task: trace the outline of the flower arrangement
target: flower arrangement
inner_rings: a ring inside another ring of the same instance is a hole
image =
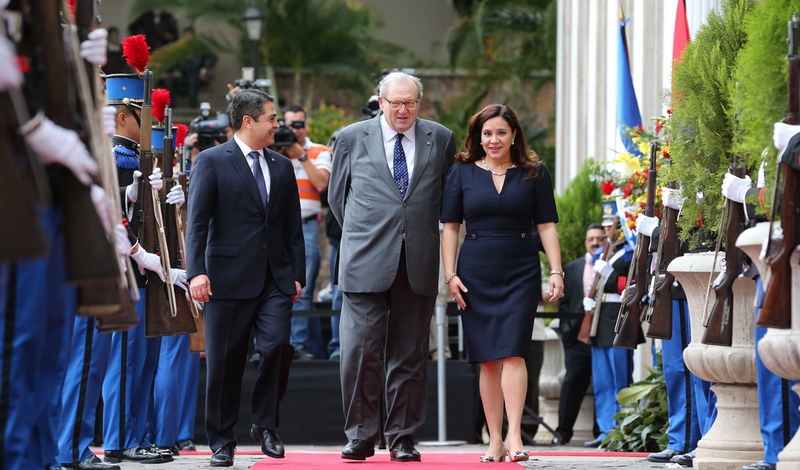
[[[646,204],[649,167],[649,158],[651,146],[655,144],[659,145],[656,164],[657,168],[670,158],[669,149],[669,144],[665,137],[667,133],[671,111],[669,109],[666,116],[654,118],[655,124],[654,129],[645,129],[641,125],[634,128],[625,127],[629,137],[638,150],[638,154],[631,153],[626,151],[620,152],[613,160],[601,163],[595,166],[592,180],[598,182],[606,199],[622,199],[625,207],[625,225],[629,230],[634,231],[636,218],[644,209]],[[661,189],[657,186],[654,209],[657,217],[661,218]]]

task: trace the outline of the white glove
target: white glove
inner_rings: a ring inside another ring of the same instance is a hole
[[[2,91],[21,88],[24,78],[18,67],[14,44],[8,39],[4,37],[0,37],[0,64],[4,64],[0,69],[0,91]]]
[[[596,307],[597,303],[596,303],[595,299],[588,297],[584,297],[583,299],[583,303],[584,311],[593,311]]]
[[[593,272],[602,276],[600,277],[607,278],[613,271],[613,266],[607,262],[601,259],[599,259],[594,262],[593,268]]]
[[[134,204],[138,199],[139,181],[142,175],[141,171],[135,170],[133,173],[133,182],[127,186],[126,193],[127,200]]]
[[[116,118],[118,114],[116,107],[112,106],[106,106],[102,108],[102,114],[103,130],[109,137],[113,136],[116,132]]]
[[[158,167],[154,167],[152,173],[149,177],[150,185],[155,189],[160,191],[163,187],[163,178],[162,180],[163,175],[161,171]]]
[[[647,216],[640,212],[637,217],[636,224],[636,230],[637,234],[643,235],[648,237],[652,236],[653,232],[659,225],[659,219],[656,217],[651,217]]]
[[[186,271],[182,269],[172,268],[170,271],[170,276],[173,284],[187,291],[188,291],[186,283],[187,279]]]
[[[60,164],[70,169],[77,179],[88,186],[92,183],[92,176],[97,174],[98,168],[96,163],[92,158],[83,143],[75,132],[61,127],[44,117],[35,129],[25,132],[25,139],[28,144],[43,160],[45,164]]]
[[[132,246],[128,237],[128,232],[126,227],[121,223],[117,223],[114,228],[115,238],[115,249],[119,257],[120,266],[121,272],[127,272],[127,259],[131,252]]]
[[[791,125],[780,122],[776,122],[773,127],[773,143],[778,152],[779,159],[792,137],[800,131],[800,125]]]
[[[664,206],[677,210],[681,210],[685,198],[681,197],[681,189],[662,188],[662,201]]]
[[[107,50],[108,44],[107,40],[108,34],[107,30],[103,28],[99,28],[92,31],[88,34],[87,39],[80,44],[80,56],[85,60],[96,66],[102,66],[106,64],[107,60]]]
[[[137,251],[130,256],[135,261],[136,261],[139,267],[139,271],[141,275],[145,274],[145,269],[149,270],[156,273],[162,282],[165,281],[160,256],[146,252],[140,245]]]
[[[745,199],[747,191],[753,186],[749,176],[745,176],[745,178],[739,178],[727,172],[724,177],[722,185],[721,184],[722,193],[726,198],[734,202],[743,203]]]
[[[176,205],[179,209],[185,202],[185,197],[183,189],[180,184],[177,184],[171,188],[166,197],[166,203]]]
[[[91,188],[90,194],[93,204],[104,228],[106,234],[110,234],[113,228],[117,218],[114,215],[112,208],[112,204],[103,188],[97,185],[92,185]]]

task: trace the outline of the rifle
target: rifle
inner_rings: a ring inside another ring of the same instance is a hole
[[[173,334],[187,334],[196,332],[196,328],[194,318],[190,309],[189,302],[183,289],[177,286],[168,286],[172,291],[175,307],[171,318]],[[180,209],[176,206],[172,206],[165,201],[162,205],[162,214],[167,214],[164,220],[165,239],[170,266],[178,266],[179,238],[178,228]],[[167,186],[173,182],[173,163],[174,151],[171,116],[171,108],[166,108],[165,113],[162,166],[163,164],[163,173]],[[165,193],[170,189],[165,186]],[[173,209],[171,217],[170,209]]]
[[[784,329],[790,329],[792,325],[791,319],[792,311],[792,288],[791,257],[797,244],[797,171],[787,164],[782,162],[778,164],[767,248],[766,263],[768,267],[769,279],[765,276],[766,291],[761,311],[757,320],[757,326]],[[800,120],[800,57],[798,57],[798,32],[800,25],[798,14],[794,13],[791,21],[788,22],[788,47],[788,111],[783,121],[789,124],[797,124]],[[778,202],[777,197],[781,193],[781,224],[783,231],[783,238],[776,253],[772,253],[772,236]],[[784,174],[780,191],[778,183],[783,169]]]
[[[585,311],[584,317],[581,324],[577,339],[587,344],[591,344],[591,338],[595,336],[599,317],[599,311],[601,303],[602,291],[600,284],[603,278],[598,272],[594,278],[589,290],[588,297],[594,299],[596,303],[595,309],[589,311]],[[602,254],[602,259],[607,262],[611,255],[613,240],[608,238]],[[613,225],[615,229],[611,232],[616,234],[617,225],[619,220],[615,215]]]
[[[635,290],[632,295],[628,294],[623,298],[623,302],[617,321],[616,336],[612,346],[619,348],[636,349],[640,338],[641,303],[646,293],[647,287],[646,279],[648,268],[650,237],[640,234],[637,238],[635,252],[631,265],[635,264]],[[654,213],[654,203],[656,188],[656,161],[658,149],[658,145],[654,142],[651,146],[646,203],[643,213],[647,216],[652,217]],[[629,276],[629,283],[626,293],[630,290],[631,280]]]
[[[647,337],[665,340],[672,339],[672,286],[675,276],[666,269],[675,258],[677,254],[677,222],[679,211],[665,206],[664,211],[664,227],[659,240],[661,253],[657,265],[657,271],[663,264],[665,273],[664,280],[656,287],[655,294],[650,313]],[[677,186],[674,182],[669,182],[666,187],[674,190]]]

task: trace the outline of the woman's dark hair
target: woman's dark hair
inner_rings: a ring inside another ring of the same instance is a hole
[[[536,177],[538,173],[539,160],[537,154],[532,150],[528,148],[519,120],[514,112],[510,107],[498,104],[493,104],[485,107],[470,119],[467,137],[465,141],[465,151],[456,155],[456,161],[464,163],[475,162],[487,156],[481,144],[481,135],[483,126],[487,120],[497,117],[502,117],[510,127],[512,133],[517,132],[510,150],[512,164],[526,168],[528,173],[525,179],[531,179]]]

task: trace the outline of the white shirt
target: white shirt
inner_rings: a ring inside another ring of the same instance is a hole
[[[380,120],[384,145],[387,162],[390,171],[394,177],[394,149],[398,132],[395,131],[389,126],[384,114],[381,114]],[[415,159],[415,123],[411,128],[403,133],[402,145],[406,158],[409,180],[412,181]]]
[[[263,149],[254,150],[260,154],[259,162],[265,182],[267,194],[267,199],[268,201],[271,187],[271,181],[269,168],[265,158]],[[239,138],[237,134],[234,134],[234,140],[244,155],[247,162],[248,167],[253,175],[255,175],[253,171],[253,158],[249,156],[249,152],[255,151],[252,149]]]

